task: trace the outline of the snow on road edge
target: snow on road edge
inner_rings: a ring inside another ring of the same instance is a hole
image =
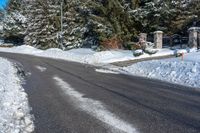
[[[95,71],[101,73],[105,73],[116,74],[120,74],[120,72],[114,71],[107,69],[95,69]]]
[[[0,48],[0,51],[3,52],[17,53],[24,54],[32,55],[41,57],[45,57],[57,59],[61,59],[71,61],[89,64],[95,65],[100,64],[104,64],[116,62],[121,61],[133,60],[137,59],[153,57],[165,56],[170,55],[174,55],[174,51],[169,49],[158,49],[158,52],[155,54],[151,55],[145,54],[137,57],[133,56],[133,52],[130,50],[113,50],[97,52],[92,50],[93,49],[86,48],[82,48],[74,49],[66,51],[62,51],[61,49],[56,48],[52,48],[45,50],[40,50],[31,46],[25,45],[21,45],[23,46],[19,46],[10,48]]]
[[[21,83],[22,83],[20,79],[17,74],[17,70],[14,66],[14,64],[5,59],[1,58],[0,59],[0,133],[30,133],[34,131],[33,117],[30,113],[30,109],[29,107],[27,95],[22,87]]]
[[[136,129],[130,124],[122,120],[114,114],[106,109],[104,105],[99,101],[88,98],[85,98],[83,94],[75,90],[66,82],[62,79],[56,76],[52,78],[56,81],[56,82],[58,86],[60,86],[63,92],[75,101],[77,107],[96,118],[104,123],[105,123],[110,126],[116,130],[117,129],[124,132],[129,133],[137,133]]]
[[[20,46],[11,48],[0,48],[0,51],[7,52],[15,53],[26,54],[43,57],[53,58],[56,59],[60,59],[77,62],[90,64],[92,65],[104,67],[106,64],[108,68],[108,70],[115,70],[116,74],[118,70],[123,70],[128,72],[124,74],[131,74],[139,76],[145,76],[143,77],[153,78],[178,84],[185,85],[193,87],[200,87],[200,83],[198,81],[200,78],[198,75],[199,72],[197,68],[197,72],[194,68],[199,66],[200,60],[200,52],[197,52],[197,49],[193,48],[194,49],[179,49],[175,50],[165,49],[159,49],[158,53],[151,55],[145,54],[141,56],[137,57],[134,57],[132,51],[126,50],[112,50],[108,51],[96,52],[91,49],[82,48],[69,50],[70,51],[63,51],[59,49],[55,48],[51,48],[46,50],[40,50],[30,46],[24,45]],[[164,59],[163,63],[157,63],[155,66],[153,62],[149,65],[147,61],[147,63],[143,63],[136,68],[135,65],[124,68],[114,68],[110,65],[108,65],[108,63],[112,63],[118,61],[123,61],[139,59],[143,58],[163,56],[170,55],[178,54],[182,53],[185,53],[184,56],[184,60],[183,62],[189,62],[187,63],[182,63],[177,62],[177,64],[174,63],[173,64],[174,60],[171,60],[171,62],[168,62],[169,69],[160,68],[159,64],[162,68],[167,66]],[[97,72],[106,73],[110,73],[111,71],[100,70],[96,70]],[[148,67],[150,66],[151,64],[153,68],[149,69]],[[195,63],[196,61],[195,67],[192,63],[188,63],[191,62]],[[173,69],[175,64],[177,68],[178,69]],[[183,71],[181,72],[178,70],[182,69]],[[193,66],[193,68],[188,68],[192,66]],[[190,64],[191,66],[186,66]],[[193,69],[192,71],[189,69]],[[181,64],[181,66],[179,65],[178,64]]]

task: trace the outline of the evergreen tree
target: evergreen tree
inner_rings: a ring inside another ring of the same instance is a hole
[[[133,36],[137,34],[137,27],[141,26],[129,15],[128,8],[136,8],[137,6],[137,2],[135,1],[114,0],[101,0],[97,1],[90,2],[90,6],[89,6],[95,14],[92,14],[93,16],[92,20],[98,22],[103,25],[108,30],[103,30],[106,32],[96,32],[99,34],[100,40],[104,40],[102,39],[107,38],[114,36],[117,36],[121,39],[125,41],[130,41]]]
[[[48,0],[32,0],[29,4],[27,12],[28,16],[27,15],[28,22],[28,26],[27,33],[25,39],[25,43],[29,45],[34,45],[32,46],[38,47],[44,49],[51,47],[58,47],[57,38],[57,34],[60,27],[59,12],[59,6],[54,3],[54,1]]]
[[[60,2],[57,2],[53,0],[34,0],[30,5],[30,6],[28,14],[30,14],[27,35],[25,39],[26,44],[33,45],[38,47],[44,49],[51,47],[56,47],[61,48],[60,41],[60,35],[59,37],[61,27],[61,23]],[[69,49],[79,47],[83,45],[84,43],[84,38],[86,41],[86,32],[88,32],[88,26],[87,15],[89,11],[88,11],[86,7],[84,7],[84,2],[82,1],[76,0],[64,0],[63,7],[64,16],[63,17],[63,44],[65,49]]]
[[[24,1],[22,0],[10,0],[8,5],[6,11],[3,21],[3,37],[6,39],[21,40],[22,42],[24,35],[25,37],[26,25],[26,17],[24,15],[24,7],[26,6]]]
[[[189,24],[193,21],[196,15],[195,15],[193,10],[190,9],[190,5],[189,7],[191,1],[183,0],[177,0],[176,2],[172,2],[172,6],[174,7],[174,13],[170,16],[174,16],[166,22],[166,25],[168,29],[168,33],[172,34],[175,33],[179,33],[183,32],[183,31],[187,33],[188,27],[187,28],[188,24]],[[187,30],[184,30],[185,29]]]
[[[157,30],[161,30],[168,34],[180,33],[186,29],[192,24],[194,20],[199,21],[200,12],[199,14],[200,5],[197,0],[187,1],[189,0],[166,0],[164,1],[158,0],[89,0],[63,0],[63,14],[64,12],[63,21],[63,45],[65,49],[81,47],[88,47],[99,44],[105,40],[115,37],[124,42],[128,42],[130,41],[141,32],[145,32],[149,33]],[[10,0],[6,10],[7,11],[4,20],[4,37],[6,38],[19,37],[25,40],[25,44],[32,45],[44,49],[51,47],[62,48],[60,35],[61,23],[60,1],[50,0]]]
[[[3,21],[2,23],[4,15],[4,11],[2,10],[0,10],[0,38],[2,38],[3,30]]]

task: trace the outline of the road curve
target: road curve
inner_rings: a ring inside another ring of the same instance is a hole
[[[35,117],[35,133],[94,133],[117,132],[128,132],[151,133],[200,133],[200,93],[194,89],[182,86],[171,84],[164,82],[137,77],[119,74],[109,74],[96,72],[93,66],[60,60],[51,59],[19,54],[4,53],[0,53],[0,57],[6,58],[20,62],[23,66],[26,73],[29,73],[26,79],[26,83],[24,87],[28,95],[30,105],[32,108],[32,113]]]

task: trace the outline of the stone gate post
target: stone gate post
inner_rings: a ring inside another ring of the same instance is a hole
[[[161,31],[158,31],[154,32],[154,40],[155,48],[162,49],[163,45],[163,32]]]
[[[139,38],[139,42],[143,41],[146,42],[147,40],[147,33],[140,33]]]
[[[189,35],[189,40],[188,44],[190,48],[197,48],[198,44],[198,37],[199,35],[198,34],[200,30],[200,27],[192,27],[188,29]]]

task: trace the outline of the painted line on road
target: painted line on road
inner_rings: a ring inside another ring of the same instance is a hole
[[[94,100],[90,98],[85,98],[83,94],[77,91],[73,88],[66,82],[62,79],[56,76],[53,79],[55,80],[57,85],[61,87],[62,91],[67,95],[75,102],[76,106],[90,115],[91,115],[104,123],[108,124],[110,126],[116,130],[119,130],[123,132],[130,133],[137,133],[136,129],[129,123],[124,121],[111,112],[107,110],[105,106],[100,101]]]
[[[36,68],[42,72],[46,71],[47,69],[47,68],[40,66],[35,66]]]

